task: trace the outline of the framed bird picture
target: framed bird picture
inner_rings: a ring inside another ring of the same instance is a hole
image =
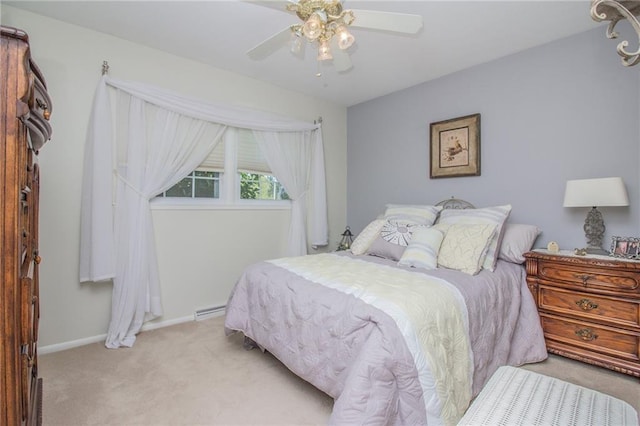
[[[473,114],[430,124],[430,178],[436,178],[470,176],[480,176],[480,114]]]

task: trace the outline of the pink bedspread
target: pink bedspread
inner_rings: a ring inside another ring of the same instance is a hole
[[[383,312],[355,297],[304,279],[268,262],[262,262],[247,268],[233,289],[226,308],[225,331],[229,334],[240,331],[275,356],[292,371],[335,399],[330,424],[442,424],[436,389],[423,389],[418,379],[418,372],[402,335],[393,319]],[[451,270],[418,271],[445,279],[459,290],[466,303],[469,319],[469,333],[474,359],[473,392],[474,397],[496,369],[503,365],[517,365],[544,360],[547,355],[537,310],[526,284],[524,266],[499,261],[495,272],[484,271],[474,276]],[[394,262],[370,256],[357,256],[364,260],[395,266]]]

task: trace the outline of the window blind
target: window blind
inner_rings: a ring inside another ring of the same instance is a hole
[[[206,159],[201,163],[198,169],[203,169],[220,172],[224,172],[225,152],[225,143],[220,141]]]
[[[237,167],[238,171],[248,173],[267,174],[271,174],[271,170],[265,158],[262,153],[254,136],[253,131],[242,129],[238,131],[238,163]]]
[[[272,174],[271,170],[256,141],[252,131],[244,129],[238,129],[236,133],[237,135],[237,170],[240,172],[262,174]],[[200,164],[199,169],[203,169],[224,172],[225,152],[225,143],[219,143],[204,161]]]

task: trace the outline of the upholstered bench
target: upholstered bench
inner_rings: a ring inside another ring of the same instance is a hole
[[[471,405],[458,425],[512,425],[605,426],[638,425],[638,415],[635,409],[626,402],[599,392],[523,369],[505,366],[498,369]]]

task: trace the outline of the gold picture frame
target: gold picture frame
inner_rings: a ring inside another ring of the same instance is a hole
[[[471,176],[480,176],[480,113],[451,119],[430,124],[430,178],[437,178]]]

